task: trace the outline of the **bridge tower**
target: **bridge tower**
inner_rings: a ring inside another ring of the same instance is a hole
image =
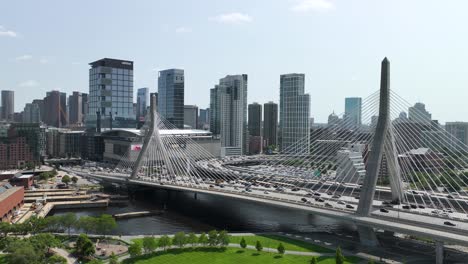
[[[154,158],[158,155],[153,154],[157,152],[167,153],[166,148],[164,144],[161,139],[159,132],[159,126],[160,120],[157,113],[157,109],[156,96],[152,95],[150,99],[150,121],[148,126],[148,130],[145,136],[142,147],[137,158],[136,162],[134,163],[132,172],[129,179],[135,179],[143,164],[145,160]],[[167,169],[170,173],[174,174],[174,169],[171,162],[170,158],[166,155],[162,155],[161,160],[165,164]]]
[[[378,178],[380,171],[382,159],[384,154],[388,165],[388,170],[393,200],[398,201],[403,201],[403,194],[400,170],[397,158],[395,141],[390,124],[390,63],[388,59],[384,58],[381,65],[380,99],[379,106],[379,114],[374,137],[371,147],[367,164],[366,172],[362,187],[358,206],[356,214],[360,216],[369,216],[372,209],[372,203],[374,199],[375,191]]]
[[[386,159],[393,200],[398,202],[403,201],[403,191],[399,164],[398,164],[395,140],[390,123],[390,63],[388,59],[384,58],[381,64],[380,98],[379,107],[379,115],[373,141],[370,149],[366,172],[361,191],[358,207],[356,213],[359,216],[365,217],[369,216],[372,210],[376,186],[380,171],[383,156]],[[370,246],[375,246],[379,244],[373,228],[357,225],[360,236],[361,243]]]

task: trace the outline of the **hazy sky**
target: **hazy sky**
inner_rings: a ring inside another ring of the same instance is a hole
[[[410,102],[423,101],[435,119],[442,121],[468,121],[468,15],[468,1],[416,0],[369,0],[365,1],[347,0],[230,0],[100,1],[91,0],[69,1],[26,1],[3,1],[0,10],[0,89],[15,90],[15,107],[18,112],[25,104],[36,98],[44,98],[45,92],[56,88],[66,92],[77,91],[88,92],[88,63],[104,57],[133,60],[135,64],[135,88],[149,87],[152,92],[157,90],[157,71],[166,68],[184,68],[186,77],[185,102],[203,108],[209,105],[209,89],[227,74],[249,74],[248,102],[279,101],[279,74],[297,72],[306,73],[306,91],[311,94],[311,115],[322,123],[333,110],[340,114],[344,108],[344,96],[365,97],[378,89],[380,62],[385,55],[390,59],[392,68],[392,89]]]

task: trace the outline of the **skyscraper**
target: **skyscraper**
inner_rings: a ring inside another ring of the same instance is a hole
[[[97,121],[97,112],[99,112],[101,117],[101,127],[106,128],[110,127],[112,118],[112,127],[117,128],[132,128],[136,127],[135,115],[133,111],[133,62],[129,61],[105,58],[100,60],[90,63],[89,78],[88,113],[86,120],[87,127],[96,127]]]
[[[419,123],[430,124],[432,119],[432,115],[427,111],[424,104],[419,102],[414,105],[415,106],[409,107],[408,115],[408,119],[413,122]]]
[[[220,79],[219,84],[210,90],[210,117],[211,115],[210,130],[215,134],[220,135],[221,145],[221,155],[224,156],[246,154],[247,145],[247,95],[247,86],[248,78],[246,74],[240,75],[229,75],[224,78]]]
[[[206,109],[201,109],[199,110],[198,127],[200,129],[206,130],[209,129],[210,121],[210,117],[209,112],[210,114],[210,109],[208,108]]]
[[[86,93],[81,93],[82,97],[82,119],[81,121],[84,125],[86,118],[86,117],[88,114],[88,106],[89,108],[88,101],[88,94]]]
[[[184,108],[184,124],[189,126],[194,129],[198,128],[197,127],[198,119],[198,107],[195,105],[185,105]]]
[[[23,113],[23,123],[39,123],[41,120],[40,110],[39,105],[32,103],[27,103],[24,108]]]
[[[46,93],[46,97],[44,99],[44,106],[45,118],[43,122],[50,126],[53,126],[58,128],[63,127],[67,125],[67,120],[66,93],[62,93],[58,91],[51,91]]]
[[[291,73],[293,74],[285,74],[280,76],[280,127],[281,139],[280,148],[281,152],[286,153],[305,154],[309,152],[310,139],[309,134],[310,100],[309,95],[304,93],[305,87],[305,75],[303,74]]]
[[[83,124],[83,111],[82,94],[79,92],[77,92],[76,91],[71,94],[68,99],[69,113],[69,124],[71,125],[78,126],[82,126]]]
[[[159,72],[158,81],[158,111],[161,116],[171,123],[177,128],[183,129],[184,121],[184,70],[178,69],[167,69]]]
[[[249,144],[249,154],[257,154],[261,153],[262,149],[261,123],[262,119],[262,106],[256,102],[248,105],[248,130],[249,138],[248,136]]]
[[[250,136],[261,136],[261,131],[262,111],[262,106],[255,102],[253,104],[249,104],[248,107],[248,131]]]
[[[139,88],[137,91],[137,99],[136,112],[136,116],[137,122],[144,122],[147,113],[147,109],[149,105],[149,88]]]
[[[263,131],[263,138],[266,143],[266,146],[275,146],[277,145],[277,141],[278,135],[277,136],[278,118],[278,106],[275,102],[269,102],[264,104]]]
[[[463,149],[467,149],[468,147],[468,122],[446,122],[445,126],[445,130],[453,136],[451,139],[452,142],[449,142],[454,146],[461,145],[460,142],[464,144]]]
[[[361,118],[362,112],[362,98],[358,97],[351,97],[349,98],[345,98],[345,109],[344,122],[345,122],[347,126],[361,126],[362,122]]]
[[[1,109],[2,109],[1,113],[1,117],[0,119],[7,120],[13,120],[14,114],[14,91],[8,90],[2,90],[1,93]]]

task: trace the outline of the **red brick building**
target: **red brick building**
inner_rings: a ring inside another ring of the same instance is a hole
[[[19,137],[9,140],[9,142],[0,142],[0,169],[12,169],[24,166],[26,163],[35,161],[30,147],[27,143],[25,137]]]
[[[8,183],[9,182],[3,181],[5,182],[0,182],[0,220],[3,222],[9,222],[14,215],[16,211],[20,209],[24,202],[24,187],[15,187]]]

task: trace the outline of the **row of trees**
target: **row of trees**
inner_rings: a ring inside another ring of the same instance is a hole
[[[141,255],[144,251],[145,255],[151,253],[155,251],[159,248],[165,251],[172,246],[175,246],[179,248],[183,248],[188,245],[195,248],[198,244],[204,247],[209,246],[213,247],[218,246],[224,247],[228,245],[230,240],[229,234],[225,231],[219,231],[213,230],[207,233],[203,233],[198,236],[193,233],[186,234],[183,232],[179,232],[174,235],[172,239],[168,235],[161,236],[158,240],[153,237],[144,237],[141,242],[139,241],[134,243],[130,246],[128,250],[130,255],[133,257]]]
[[[12,224],[0,222],[0,236],[5,237],[9,234],[12,235],[18,235],[35,234],[43,232],[57,232],[66,231],[70,237],[71,230],[81,230],[87,234],[89,233],[98,234],[105,236],[109,234],[112,230],[116,228],[117,224],[115,220],[111,215],[103,214],[98,217],[84,216],[79,218],[78,219],[74,213],[68,213],[63,215],[53,216],[44,218],[32,217],[27,221],[23,223]]]

